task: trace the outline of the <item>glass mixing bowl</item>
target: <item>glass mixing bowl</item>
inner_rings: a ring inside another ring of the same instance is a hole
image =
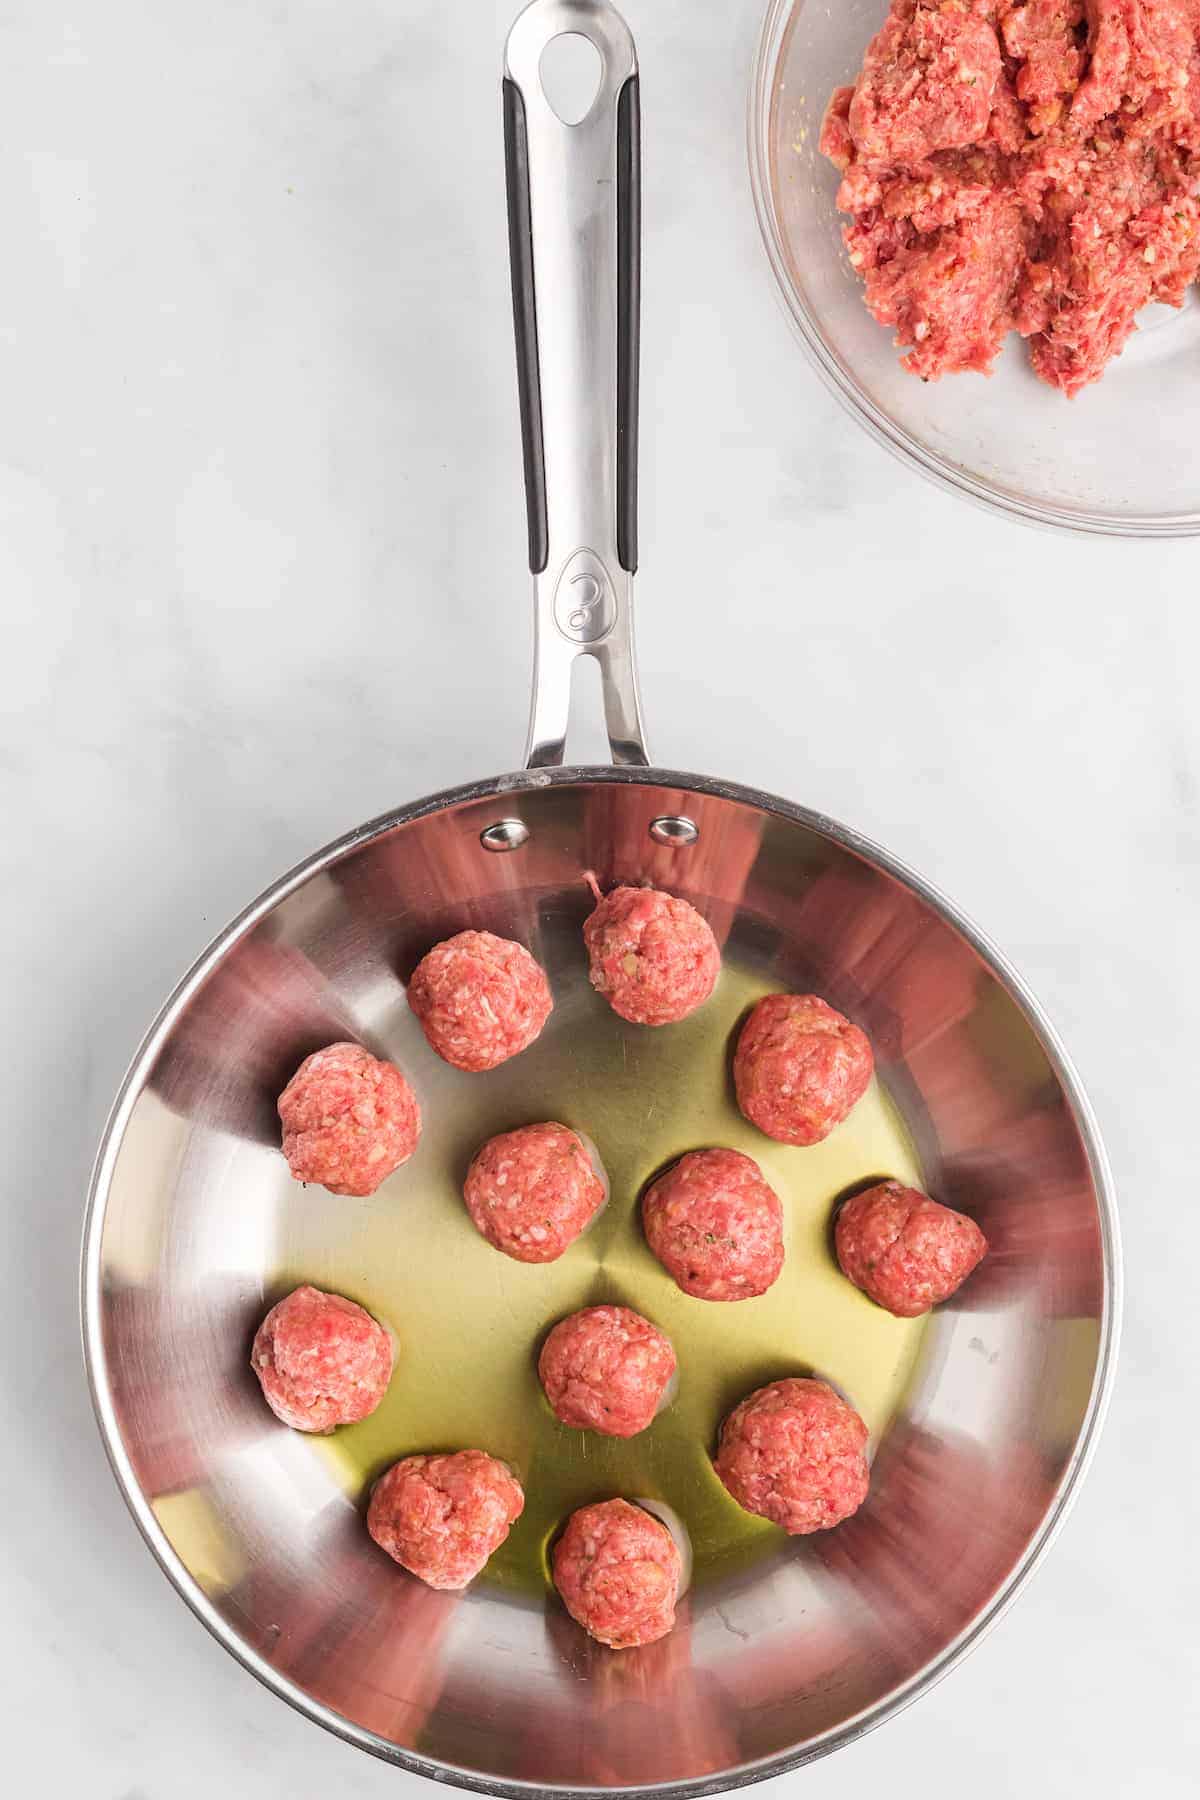
[[[887,0],[770,0],[754,72],[749,127],[751,170],[757,211],[769,258],[790,315],[813,362],[829,386],[878,441],[943,486],[1025,520],[1098,534],[1170,537],[1200,532],[1200,458],[1196,446],[1200,391],[1200,296],[1194,286],[1184,309],[1146,308],[1134,336],[1100,381],[1070,401],[1035,378],[1020,338],[1011,337],[990,380],[967,373],[926,384],[903,370],[889,330],[872,320],[843,246],[835,198],[840,178],[817,148],[822,118],[833,88],[854,80],[866,46],[886,16]]]

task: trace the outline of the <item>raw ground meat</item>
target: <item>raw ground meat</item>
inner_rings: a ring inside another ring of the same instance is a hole
[[[895,9],[869,48],[847,113],[852,140],[863,158],[898,165],[919,161],[935,152],[973,144],[985,135],[1002,69],[1000,47],[989,21],[957,6],[933,7],[906,5]]]
[[[894,328],[905,367],[927,380],[964,369],[988,372],[1011,330],[1027,337],[1036,374],[1070,396],[1098,377],[1134,331],[1137,312],[1150,301],[1180,306],[1200,270],[1200,0],[941,0],[893,0],[889,18],[868,48],[856,86],[835,91],[822,129],[821,148],[844,175],[837,204],[853,221],[842,231],[851,262],[866,283],[866,303],[879,323]]]
[[[676,1371],[676,1357],[667,1337],[638,1313],[622,1306],[600,1306],[575,1313],[555,1326],[545,1341],[539,1360],[539,1376],[551,1408],[562,1424],[619,1438],[633,1437],[652,1424]]]
[[[776,1282],[784,1263],[782,1204],[751,1158],[729,1149],[717,1148],[687,1154],[647,1189],[643,1201],[643,1224],[649,1247],[685,1293],[700,1299],[723,1302],[749,1299],[763,1294]]]
[[[524,1509],[523,1489],[506,1465],[477,1449],[450,1454],[408,1457],[392,1466],[373,1487],[368,1510],[368,1529],[375,1542],[403,1567],[434,1588],[452,1590],[466,1588],[508,1536],[509,1529]]]
[[[599,904],[583,926],[593,986],[622,1018],[639,1025],[656,1026],[679,1022],[694,1012],[711,996],[721,969],[720,951],[710,925],[688,902],[651,888],[621,886],[602,897],[594,879],[589,878]]]
[[[433,1050],[452,1066],[472,1073],[493,1069],[524,1050],[537,1039],[552,1011],[553,1001],[545,972],[522,945],[487,932],[465,931],[436,946],[421,960],[408,986],[408,1002]]]
[[[747,1119],[775,1141],[808,1147],[822,1141],[843,1121],[865,1093],[873,1072],[873,1055],[867,1035],[819,997],[778,994],[766,997],[754,1007],[740,1034],[734,1058],[734,1079],[739,1106]]]
[[[805,1535],[837,1525],[860,1508],[868,1492],[867,1428],[860,1416],[823,1381],[805,1378],[782,1379],[749,1395],[723,1422],[715,1468],[719,1477],[739,1506],[780,1526],[790,1535]]]
[[[921,1192],[891,1180],[848,1199],[839,1212],[834,1233],[839,1264],[850,1281],[881,1306],[899,1318],[917,1317],[950,1297],[982,1261],[988,1246],[983,1233],[972,1219],[934,1201]]]
[[[303,1285],[273,1307],[262,1321],[254,1340],[250,1362],[270,1408],[284,1424],[302,1431],[323,1434],[365,1418],[375,1411],[386,1393],[393,1366],[393,1345],[387,1330],[361,1307],[342,1297]]]
[[[552,1554],[553,1580],[569,1613],[592,1637],[616,1650],[654,1643],[672,1631],[682,1570],[681,1553],[667,1529],[642,1509],[620,1498],[582,1508],[572,1515]]]
[[[378,1060],[357,1043],[337,1043],[306,1058],[277,1101],[283,1131],[282,1148],[294,1178],[302,1182],[319,1184],[335,1195],[370,1197],[387,1177],[412,1156],[419,1138],[421,1123],[417,1100],[405,1077],[392,1064]]]
[[[596,1171],[587,1143],[576,1133],[556,1122],[528,1125],[485,1142],[472,1161],[464,1187],[465,1204],[478,1230],[493,1246],[515,1260],[527,1263],[550,1263],[562,1255],[591,1222],[607,1199],[607,1187]]]

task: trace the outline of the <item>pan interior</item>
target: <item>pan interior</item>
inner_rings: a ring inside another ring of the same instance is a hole
[[[378,1750],[425,1759],[488,1782],[611,1787],[703,1780],[823,1742],[893,1696],[950,1647],[992,1601],[1039,1532],[1084,1432],[1102,1348],[1105,1256],[1095,1187],[1070,1104],[1027,1017],[971,945],[911,889],[815,827],[734,798],[652,785],[563,780],[507,799],[470,799],[380,832],[320,865],[224,951],[175,1008],[134,1089],[111,1149],[92,1266],[97,1383],[138,1513],[181,1564],[216,1629],[292,1696]],[[728,1499],[708,1462],[720,1417],[747,1390],[774,1376],[812,1371],[830,1378],[867,1417],[875,1461],[869,1504],[839,1531],[791,1543]],[[778,1285],[760,1300],[715,1307],[682,1296],[643,1245],[636,1199],[649,1176],[683,1151],[718,1142],[752,1154],[784,1202],[788,1259]],[[672,1638],[623,1656],[592,1647],[561,1612],[546,1578],[546,1544],[573,1506],[617,1493],[666,1503],[692,1535],[695,1578]],[[291,1182],[279,1153],[274,1098],[305,1053],[342,1036],[357,1038],[406,1068],[427,1123],[418,1154],[369,1201],[343,1199]],[[727,1058],[739,1021],[756,997],[779,988],[819,991],[872,1033],[880,1076],[849,1122],[811,1151],[776,1146],[744,1124],[732,1102]],[[360,1514],[369,1481],[400,1454],[471,1444],[507,1459],[523,1478],[527,1511],[468,1595],[434,1595],[398,1570],[368,1541]],[[266,1306],[303,1280],[355,1297],[396,1333],[398,1373],[374,1417],[324,1440],[275,1425],[248,1370],[249,1342]],[[648,879],[694,900],[718,930],[726,964],[716,996],[692,1021],[657,1033],[623,1024],[589,989],[580,935],[589,867],[603,880]],[[959,1300],[927,1321],[895,1321],[848,1287],[831,1257],[829,1218],[846,1188],[889,1174],[923,1186],[980,1218],[993,1254]],[[434,1058],[405,1005],[404,980],[433,941],[470,925],[522,938],[550,971],[557,1008],[539,1044],[492,1076],[461,1075]],[[526,1268],[500,1256],[475,1234],[459,1197],[468,1156],[491,1133],[553,1117],[594,1139],[613,1185],[610,1206],[557,1265]],[[663,1326],[680,1356],[679,1396],[647,1434],[622,1444],[557,1426],[536,1384],[535,1357],[545,1330],[572,1309],[604,1300],[629,1304]],[[511,856],[487,855],[478,834],[505,814],[524,818],[530,841]],[[685,809],[701,830],[689,849],[654,844],[650,821]]]
[[[588,986],[579,928],[582,897],[571,892],[542,916],[540,939],[559,995],[552,1023],[534,1049],[486,1080],[437,1065],[412,1018],[400,1012],[386,1046],[419,1080],[429,1122],[418,1156],[371,1203],[345,1204],[316,1191],[299,1205],[283,1171],[274,1200],[276,1292],[306,1280],[353,1296],[395,1330],[401,1353],[387,1399],[369,1420],[309,1446],[352,1502],[397,1455],[475,1445],[510,1462],[527,1488],[526,1511],[482,1578],[542,1605],[549,1597],[546,1545],[575,1507],[615,1495],[661,1500],[682,1518],[692,1539],[696,1588],[778,1550],[778,1532],[739,1509],[715,1477],[710,1460],[720,1418],[744,1393],[779,1375],[818,1370],[852,1398],[877,1436],[885,1432],[914,1368],[924,1322],[897,1320],[866,1302],[839,1274],[829,1248],[829,1222],[836,1195],[873,1173],[919,1181],[918,1165],[897,1110],[878,1084],[827,1144],[805,1155],[771,1143],[743,1121],[729,1093],[727,1049],[749,1004],[771,989],[762,972],[740,967],[730,944],[720,989],[703,1012],[675,1030],[651,1031],[624,1024]],[[760,1300],[716,1306],[685,1297],[649,1252],[640,1229],[638,1196],[654,1172],[689,1149],[726,1144],[754,1157],[785,1205],[788,1256],[781,1280]],[[497,1132],[547,1117],[569,1123],[597,1144],[612,1185],[611,1203],[587,1233],[552,1267],[526,1267],[502,1257],[477,1234],[461,1201],[464,1167],[471,1150]],[[672,1340],[680,1365],[679,1396],[648,1431],[625,1443],[559,1426],[540,1393],[535,1358],[550,1325],[581,1307],[605,1303],[629,1305],[659,1325]]]

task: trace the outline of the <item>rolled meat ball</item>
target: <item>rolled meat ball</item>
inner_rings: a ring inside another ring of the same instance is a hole
[[[286,1425],[305,1432],[327,1434],[339,1426],[362,1420],[375,1411],[386,1393],[393,1367],[393,1343],[386,1329],[360,1306],[341,1296],[303,1285],[273,1307],[259,1326],[252,1348],[251,1365],[272,1411]]]
[[[685,1293],[707,1301],[733,1302],[765,1294],[778,1278],[784,1264],[783,1215],[781,1203],[751,1158],[729,1149],[717,1148],[689,1153],[650,1186],[643,1197],[643,1224],[649,1247]]]
[[[470,1072],[490,1071],[529,1047],[537,1039],[552,1011],[553,1001],[546,974],[524,946],[486,932],[465,931],[436,946],[419,963],[408,986],[408,1002],[433,1050],[453,1067]]]
[[[282,1148],[293,1177],[300,1182],[317,1184],[340,1196],[368,1197],[414,1154],[422,1124],[416,1095],[400,1070],[352,1042],[341,1042],[312,1054],[303,1062],[279,1098],[278,1111],[282,1127]]]
[[[585,1309],[561,1321],[548,1335],[539,1358],[539,1377],[554,1414],[564,1425],[626,1439],[644,1431],[655,1420],[677,1369],[672,1343],[653,1324],[629,1308],[610,1305]]]
[[[548,1263],[560,1257],[588,1226],[607,1200],[607,1189],[594,1164],[588,1145],[578,1134],[561,1124],[549,1122],[527,1126],[493,1138],[483,1145],[471,1163],[463,1190],[466,1207],[479,1232],[496,1248],[516,1261],[535,1264]]]
[[[553,1581],[569,1613],[592,1638],[616,1650],[654,1643],[672,1631],[682,1571],[682,1556],[668,1529],[639,1507],[619,1498],[576,1510],[552,1551]]]
[[[856,1411],[826,1383],[812,1378],[788,1378],[758,1390],[741,1402],[723,1423],[715,1469],[723,1484],[741,1507],[782,1527],[790,1535],[806,1535],[835,1526],[859,1509],[868,1492],[867,1427]]]
[[[835,1227],[836,1252],[841,1269],[848,1279],[880,1306],[900,1318],[918,1317],[954,1294],[985,1257],[988,1247],[984,1234],[972,1219],[940,1204],[918,1190],[890,1180],[851,1197],[839,1210]]]
[[[525,1506],[522,1487],[506,1464],[481,1451],[472,1449],[443,1455],[414,1455],[397,1462],[375,1484],[369,1501],[367,1524],[371,1537],[395,1561],[434,1589],[461,1590],[475,1578],[502,1543]]]
[[[741,1031],[734,1058],[734,1083],[742,1115],[771,1138],[794,1146],[812,1146],[824,1140],[850,1113],[869,1087],[874,1065],[871,1043],[860,1029],[818,997],[780,994],[767,996],[755,1006]]]
[[[593,879],[592,885],[598,904],[583,926],[592,985],[622,1018],[639,1025],[660,1026],[681,1021],[697,1010],[711,996],[721,969],[720,951],[709,923],[686,901],[650,888],[619,886],[603,897]]]

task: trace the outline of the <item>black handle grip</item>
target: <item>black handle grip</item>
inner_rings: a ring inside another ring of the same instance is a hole
[[[638,567],[638,494],[641,273],[641,124],[639,76],[629,77],[619,96],[617,150],[618,239],[617,543],[622,568],[633,574]]]
[[[550,555],[543,422],[537,330],[537,305],[534,272],[527,127],[524,100],[513,80],[503,78],[504,124],[510,260],[528,526],[530,569],[536,575],[545,570]]]

